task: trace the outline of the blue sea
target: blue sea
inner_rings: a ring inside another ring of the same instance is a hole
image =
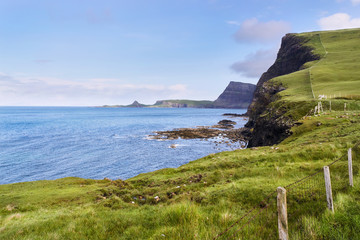
[[[215,141],[193,140],[184,140],[180,139],[163,141],[151,140],[147,137],[155,131],[168,130],[179,128],[212,125],[223,119],[230,119],[221,115],[227,113],[244,113],[245,109],[230,110],[226,109],[158,108],[101,108],[79,107],[0,107],[0,184],[39,180],[48,180],[71,176],[95,179],[102,179],[106,177],[113,179],[127,179],[139,174],[164,168],[177,167],[212,153],[231,149],[225,145],[219,148]],[[242,127],[246,122],[241,118],[233,118],[238,122],[237,127]],[[170,144],[176,144],[177,148],[170,148]]]

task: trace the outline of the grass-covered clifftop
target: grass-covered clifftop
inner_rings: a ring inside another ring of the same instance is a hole
[[[250,209],[255,206],[262,206],[262,201],[267,194],[274,191],[279,186],[285,186],[313,173],[343,155],[360,140],[360,102],[355,96],[360,94],[358,89],[360,65],[356,60],[360,50],[357,44],[359,38],[360,30],[337,31],[299,34],[305,40],[303,44],[311,45],[314,52],[321,55],[321,59],[317,62],[308,63],[299,71],[271,80],[265,84],[281,86],[287,90],[276,92],[262,117],[277,113],[295,121],[291,128],[292,135],[277,145],[213,154],[175,169],[164,169],[140,175],[125,181],[119,180],[93,180],[74,178],[0,185],[0,239],[212,239],[227,228],[235,223]],[[360,174],[360,148],[354,148],[354,187],[335,194],[335,214],[330,213],[316,204],[295,205],[308,211],[293,213],[288,219],[292,229],[290,239],[356,239],[360,230]],[[237,238],[250,239],[277,239],[276,220],[264,225],[252,222],[247,232],[233,230],[221,239],[229,239],[234,233]],[[332,97],[332,111],[329,110],[330,98],[322,101],[325,112],[316,116],[312,113],[304,117],[320,101],[312,96],[311,85],[315,94],[338,94],[336,90],[341,90],[342,97]],[[330,64],[336,65],[340,72],[350,66],[354,73],[342,72],[349,77],[338,76],[340,84],[333,81],[333,76],[339,72],[335,69],[329,78],[330,91],[326,89],[326,72],[336,68]],[[332,165],[332,179],[344,179],[337,170],[343,165]],[[354,51],[352,61],[348,60],[349,51]],[[311,83],[307,75],[307,71],[312,74]],[[344,113],[344,103],[347,103],[347,109]],[[322,48],[323,44],[327,50],[327,55]],[[332,53],[338,57],[333,59]]]
[[[260,146],[278,143],[291,134],[291,128],[296,121],[313,110],[318,101],[322,99],[324,106],[329,109],[331,100],[332,109],[343,109],[345,101],[353,109],[360,109],[359,101],[360,97],[360,69],[358,60],[360,52],[359,40],[360,36],[360,29],[345,30],[292,34],[288,34],[284,37],[275,63],[261,77],[256,89],[253,102],[248,110],[250,117],[248,127],[252,128],[253,134],[250,140],[250,146]]]

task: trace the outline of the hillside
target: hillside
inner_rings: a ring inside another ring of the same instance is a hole
[[[357,239],[360,228],[360,173],[360,150],[357,144],[360,140],[360,62],[359,29],[293,34],[285,36],[275,63],[262,77],[257,86],[255,100],[249,108],[250,120],[248,124],[252,145],[273,145],[213,154],[175,169],[163,169],[126,180],[93,180],[74,178],[0,185],[0,239],[235,239],[277,239],[277,219],[273,194],[278,186],[289,186],[289,222],[291,239]],[[331,177],[334,182],[335,214],[327,212],[323,186],[322,167],[336,161],[331,167]],[[346,151],[353,147],[354,163],[354,188],[348,188]],[[250,219],[243,226],[240,221],[249,214],[251,209],[259,210],[259,214]],[[321,101],[324,112],[314,114],[314,108]],[[298,184],[298,180],[311,175],[310,180]],[[327,95],[319,101],[318,95]]]

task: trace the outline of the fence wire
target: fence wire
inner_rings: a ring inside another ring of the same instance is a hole
[[[276,238],[277,214],[276,197],[277,195],[275,190],[267,196],[256,206],[250,210],[225,230],[216,236],[214,239],[268,239],[271,235],[271,238]]]
[[[308,218],[315,217],[321,214],[326,210],[327,206],[325,184],[323,169],[319,169],[314,173],[286,186],[287,194],[287,199],[289,231],[289,235],[296,239],[303,239],[302,234],[306,233],[305,224],[306,219],[304,217]],[[348,163],[347,152],[337,159],[329,164],[332,189],[333,198],[335,198],[338,193],[345,192],[350,188],[349,181]],[[354,156],[358,150],[360,142],[353,147],[353,175],[356,175],[359,171],[359,165],[358,161],[354,161]]]
[[[325,184],[323,167],[314,173],[303,178],[286,186],[287,194],[287,205],[289,229],[289,234],[294,239],[303,239],[301,234],[306,232],[305,225],[306,227],[304,216],[309,217],[317,217],[325,211],[327,206]],[[277,226],[277,190],[267,196],[256,206],[247,212],[235,222],[222,232],[217,235],[214,239],[278,239]],[[346,153],[329,164],[333,196],[335,197],[339,192],[346,192],[349,188],[349,180],[347,154]],[[357,175],[360,170],[360,161],[354,161],[356,155],[360,155],[360,141],[352,148],[353,156],[353,176]]]

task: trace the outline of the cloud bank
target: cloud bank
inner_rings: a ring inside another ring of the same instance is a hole
[[[188,91],[186,85],[178,84],[170,85],[133,84],[117,79],[89,79],[85,81],[70,81],[61,79],[49,78],[14,77],[0,72],[0,104],[4,106],[34,105],[37,106],[90,106],[108,104],[130,104],[128,99],[137,100],[141,102],[152,103],[159,99],[176,98],[186,95]]]
[[[276,49],[273,49],[269,50],[260,50],[252,54],[247,55],[244,60],[239,61],[235,63],[231,66],[231,69],[238,73],[239,73],[246,77],[253,78],[258,78],[273,64],[275,59],[276,59],[276,53],[277,53]]]
[[[352,18],[349,14],[343,13],[337,13],[330,16],[322,18],[318,21],[318,23],[322,30],[334,30],[338,29],[355,28],[359,28],[360,26],[360,18]]]
[[[259,22],[256,18],[252,18],[244,21],[240,25],[239,30],[235,33],[234,37],[236,41],[243,43],[256,42],[266,43],[276,41],[285,34],[289,32],[291,28],[289,23],[282,21],[277,21]],[[229,21],[228,24],[235,24],[235,21]]]

